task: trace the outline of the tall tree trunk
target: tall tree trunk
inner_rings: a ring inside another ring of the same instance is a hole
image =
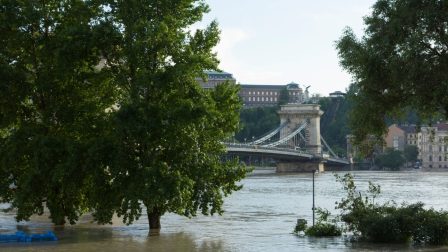
[[[150,235],[158,235],[160,232],[161,226],[160,222],[161,214],[158,208],[157,207],[153,207],[152,209],[147,208],[148,224],[149,222]]]

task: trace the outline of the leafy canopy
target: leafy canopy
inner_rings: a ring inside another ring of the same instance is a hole
[[[204,91],[195,80],[206,69],[217,69],[218,61],[211,49],[220,41],[217,23],[213,22],[203,30],[189,31],[191,25],[199,21],[208,8],[204,1],[192,0],[157,1],[150,0],[48,1],[43,2],[1,0],[0,25],[2,31],[0,54],[0,196],[1,202],[10,202],[17,211],[17,220],[27,219],[34,214],[42,214],[45,206],[49,209],[52,220],[55,224],[75,223],[79,216],[89,210],[100,224],[110,222],[114,213],[124,217],[125,223],[133,223],[146,207],[150,228],[160,229],[160,216],[169,211],[191,217],[200,211],[204,214],[222,213],[223,197],[242,187],[236,184],[247,172],[236,160],[223,162],[220,156],[226,151],[221,141],[237,130],[240,105],[237,86],[230,84],[219,85],[214,91]]]
[[[89,167],[88,148],[95,140],[104,126],[108,115],[103,112],[112,104],[115,93],[107,75],[95,68],[100,59],[100,49],[107,50],[105,44],[99,45],[105,38],[99,30],[100,26],[92,26],[100,10],[98,5],[90,1],[48,1],[44,3],[35,1],[12,1],[2,0],[0,16],[1,41],[0,56],[0,201],[10,202],[17,211],[17,220],[26,220],[33,214],[42,214],[44,206],[48,207],[52,221],[57,224],[64,224],[67,218],[72,224],[87,210],[86,193],[91,188]]]
[[[221,85],[212,91],[205,91],[198,85],[196,78],[203,75],[204,69],[217,69],[218,60],[212,50],[219,40],[219,32],[216,21],[203,30],[188,31],[190,26],[201,19],[203,14],[209,10],[203,1],[187,0],[165,1],[139,0],[141,1],[108,1],[104,19],[114,28],[115,46],[116,50],[106,56],[106,66],[112,73],[113,81],[122,92],[118,104],[119,109],[114,113],[111,123],[113,128],[107,137],[109,141],[106,147],[108,153],[113,153],[106,162],[107,172],[98,173],[96,179],[97,189],[92,197],[95,211],[94,216],[101,223],[110,221],[114,213],[124,217],[125,223],[130,223],[139,218],[145,205],[151,230],[160,228],[160,216],[167,212],[171,212],[187,216],[195,216],[198,210],[205,214],[222,213],[223,197],[240,188],[236,182],[244,177],[246,170],[234,160],[225,162],[220,159],[225,150],[222,140],[232,135],[238,128],[239,111],[241,106],[238,95],[238,86],[229,83]]]
[[[409,107],[415,109],[421,118],[430,119],[440,113],[448,119],[448,2],[441,0],[378,0],[373,6],[371,14],[364,19],[366,27],[364,36],[360,39],[356,38],[351,29],[347,28],[337,43],[337,47],[341,65],[353,76],[353,84],[349,90],[355,106],[351,114],[351,127],[359,142],[369,134],[374,133],[379,136],[386,132],[385,117],[395,118],[400,116],[403,110]]]

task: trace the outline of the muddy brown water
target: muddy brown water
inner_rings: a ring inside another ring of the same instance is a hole
[[[292,234],[296,220],[302,218],[312,222],[312,174],[292,174],[280,175],[268,170],[255,171],[255,172],[242,181],[243,189],[233,194],[225,200],[225,213],[221,216],[200,216],[190,219],[172,214],[168,214],[162,217],[162,229],[159,236],[148,236],[148,226],[146,216],[142,216],[137,222],[129,226],[123,225],[119,219],[114,220],[114,225],[101,226],[91,223],[91,216],[83,216],[78,224],[54,231],[60,241],[23,244],[0,243],[0,251],[164,251],[417,251],[448,251],[448,247],[427,247],[417,248],[406,245],[351,243],[346,237],[330,238],[312,238],[300,237]],[[448,209],[448,172],[433,173],[414,170],[401,172],[375,172],[365,171],[353,172],[357,184],[360,189],[366,189],[369,181],[380,184],[382,192],[379,201],[394,200],[398,202],[406,201],[410,203],[420,201],[436,209]],[[315,175],[316,206],[327,208],[334,213],[334,204],[344,196],[341,186],[335,180],[333,171]],[[13,213],[0,213],[0,233],[6,234],[21,230],[33,233],[54,229],[46,216],[33,217],[30,222],[15,222]],[[7,205],[0,205],[3,209]]]

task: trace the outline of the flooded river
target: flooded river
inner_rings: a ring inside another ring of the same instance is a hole
[[[384,245],[361,243],[350,243],[344,238],[310,238],[295,236],[292,232],[298,218],[308,219],[308,223],[312,223],[312,174],[293,174],[281,175],[265,170],[255,172],[242,181],[243,189],[231,195],[225,202],[225,213],[221,216],[200,216],[190,219],[170,214],[162,217],[162,230],[159,236],[148,236],[148,226],[146,216],[142,216],[138,222],[129,226],[122,225],[117,219],[112,226],[99,226],[91,223],[88,216],[82,218],[79,224],[54,231],[60,240],[56,242],[25,244],[0,244],[0,251],[155,251],[415,251],[415,249],[404,245]],[[364,171],[354,172],[355,180],[359,188],[367,188],[368,180],[381,185],[381,200],[389,200],[415,202],[420,201],[436,209],[448,209],[448,173],[427,173],[416,170],[403,172],[368,172]],[[315,184],[316,206],[323,207],[334,212],[334,203],[344,196],[341,186],[335,180],[333,171],[315,175]],[[32,232],[40,232],[53,229],[46,216],[34,218],[29,222],[16,223],[12,214],[0,213],[0,233],[11,233],[19,229]],[[448,247],[419,248],[422,251],[448,251]]]

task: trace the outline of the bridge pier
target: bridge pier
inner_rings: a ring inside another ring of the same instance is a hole
[[[290,173],[301,172],[313,172],[317,170],[319,172],[324,172],[324,163],[319,160],[315,160],[317,161],[301,162],[278,162],[276,168],[276,172],[279,173],[285,173],[292,172]]]
[[[283,128],[280,134],[281,138],[291,133],[292,132],[305,122],[307,122],[307,126],[304,131],[307,142],[305,147],[308,153],[311,153],[318,156],[322,154],[321,140],[320,129],[320,118],[323,113],[320,109],[320,106],[317,104],[289,104],[285,105],[282,105],[280,111],[278,111],[280,118],[281,124],[288,123],[287,127]],[[295,147],[292,141],[287,144],[293,148]]]

